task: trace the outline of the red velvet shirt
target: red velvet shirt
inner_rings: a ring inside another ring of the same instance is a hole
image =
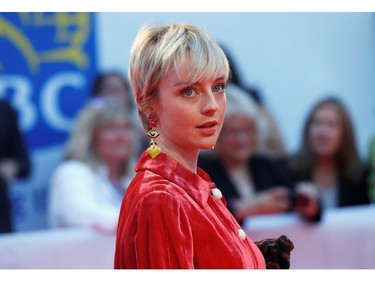
[[[162,152],[153,160],[145,151],[141,156],[136,168],[137,173],[127,190],[122,203],[117,232],[114,268],[119,269],[260,269],[265,269],[265,263],[262,253],[248,236],[243,233],[240,226],[228,210],[224,198],[220,198],[215,185],[204,171],[198,168],[198,175],[193,173],[173,159]]]

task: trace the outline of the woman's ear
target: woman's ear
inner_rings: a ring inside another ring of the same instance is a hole
[[[143,111],[148,117],[153,111],[154,113],[154,109],[150,106],[148,106],[144,108]]]

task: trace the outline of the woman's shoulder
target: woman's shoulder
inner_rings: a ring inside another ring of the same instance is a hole
[[[176,204],[180,205],[181,201],[179,194],[178,187],[174,184],[164,178],[163,178],[148,171],[141,171],[143,172],[138,172],[129,185],[125,194],[125,200],[134,206],[136,205],[140,208],[148,207],[146,208],[162,208],[166,207],[171,204]]]
[[[148,170],[137,172],[135,176],[132,180],[127,190],[134,189],[138,193],[144,195],[150,193],[164,193],[173,194],[176,188],[176,184],[173,183],[160,175]]]

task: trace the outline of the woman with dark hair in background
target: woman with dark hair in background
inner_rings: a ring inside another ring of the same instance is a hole
[[[130,86],[126,78],[119,73],[114,71],[110,71],[112,72],[107,72],[99,73],[94,79],[92,88],[91,97],[95,98],[96,97],[108,97],[115,98],[121,101],[127,109],[134,110],[135,106],[133,101],[133,97]]]
[[[348,111],[342,101],[335,97],[328,97],[317,102],[310,113],[304,126],[301,146],[296,154],[290,159],[289,166],[296,183],[301,182],[313,183],[320,195],[323,208],[329,208],[365,204],[369,204],[369,191],[367,179],[368,175],[368,167],[361,160],[357,151],[355,135],[351,119]]]

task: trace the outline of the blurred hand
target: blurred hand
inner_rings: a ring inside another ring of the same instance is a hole
[[[247,200],[240,200],[236,201],[234,205],[236,210],[236,217],[242,219],[246,217],[251,215],[262,214],[272,214],[285,212],[291,208],[291,203],[289,197],[290,192],[288,188],[282,187],[274,187],[274,188],[258,193],[254,198]]]
[[[316,185],[312,182],[299,182],[296,186],[295,190],[296,190],[297,195],[299,194],[307,198],[306,202],[307,203],[300,206],[298,205],[294,208],[294,212],[295,211],[306,217],[313,217],[318,213],[319,209],[319,189],[317,185]]]

